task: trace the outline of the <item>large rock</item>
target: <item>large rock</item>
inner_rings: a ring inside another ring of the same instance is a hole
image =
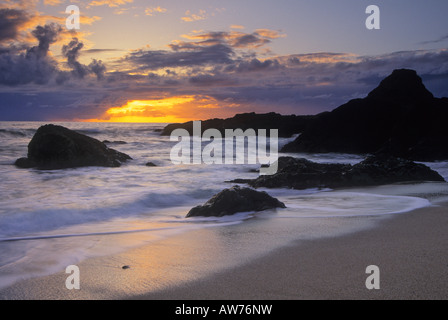
[[[250,188],[242,188],[238,186],[233,186],[232,188],[226,189],[215,195],[203,205],[192,208],[189,212],[186,217],[195,217],[199,216],[208,217],[212,216],[219,217],[230,215],[240,212],[259,211],[275,208],[285,208],[285,205],[277,199],[264,192],[257,191]]]
[[[387,155],[377,155],[366,158],[364,161],[354,165],[346,164],[327,164],[315,163],[305,159],[289,157],[279,157],[279,167],[277,173],[273,175],[267,175],[261,176],[255,179],[237,180],[230,181],[236,183],[246,183],[255,188],[263,187],[268,188],[288,188],[297,189],[320,188],[337,188],[382,185],[402,182],[429,181],[437,181],[441,182],[445,181],[439,174],[425,165],[415,163],[409,160],[394,157]]]
[[[201,134],[206,130],[211,128],[219,130],[224,137],[225,133],[225,129],[241,129],[243,130],[252,129],[256,130],[261,129],[279,129],[278,133],[279,137],[290,137],[295,134],[302,132],[311,123],[315,116],[282,115],[272,112],[264,114],[248,113],[238,114],[231,118],[223,119],[214,119],[206,120],[201,122]],[[160,135],[170,135],[173,130],[180,128],[187,130],[193,136],[193,122],[190,121],[185,123],[176,123],[167,125],[162,131]]]
[[[379,151],[398,157],[419,161],[431,161],[448,159],[448,150],[446,142],[448,138],[448,98],[435,98],[425,87],[421,79],[414,70],[401,69],[395,71],[381,82],[378,87],[373,90],[365,98],[352,100],[330,112],[323,113],[316,116],[312,126],[307,126],[296,140],[284,146],[281,152],[315,152],[319,153],[336,152],[360,154],[372,154]]]
[[[28,146],[28,157],[19,159],[15,162],[16,166],[23,168],[34,168],[50,170],[57,169],[91,166],[114,167],[118,167],[124,162],[131,159],[131,157],[108,147],[103,143],[95,139],[71,130],[61,126],[49,124],[39,128],[30,142]]]

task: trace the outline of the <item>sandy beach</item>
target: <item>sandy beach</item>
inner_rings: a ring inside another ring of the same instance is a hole
[[[364,299],[448,299],[448,256],[446,252],[448,241],[448,204],[441,205],[417,210],[382,221],[376,228],[340,237],[304,242],[280,249],[266,256],[239,267],[179,287],[134,297],[138,299],[260,299]],[[380,290],[368,290],[364,284],[368,276],[365,272],[368,265],[377,265],[380,270]]]
[[[64,286],[68,275],[62,272],[48,276],[24,280],[0,292],[1,299],[140,299],[163,300],[249,300],[253,299],[272,300],[328,299],[448,299],[448,257],[446,253],[448,242],[448,203],[439,203],[434,206],[419,209],[406,213],[386,216],[376,220],[371,227],[353,233],[320,239],[296,241],[258,257],[244,259],[245,253],[243,247],[234,249],[241,252],[234,266],[223,268],[234,256],[222,251],[209,249],[219,245],[219,241],[213,242],[208,230],[204,229],[177,236],[146,246],[132,249],[120,254],[85,260],[78,265],[81,271],[81,290],[67,290]],[[370,265],[377,265],[380,271],[380,290],[368,290],[365,285],[368,275],[365,268]],[[123,269],[124,264],[131,267],[127,270]]]

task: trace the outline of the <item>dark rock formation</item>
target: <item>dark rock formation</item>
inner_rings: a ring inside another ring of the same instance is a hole
[[[118,140],[119,141],[114,141],[104,140],[103,143],[106,144],[127,144],[127,142]]]
[[[124,162],[131,159],[131,157],[108,147],[103,143],[95,139],[63,127],[49,124],[43,126],[38,129],[28,146],[28,157],[19,159],[16,161],[15,165],[22,168],[35,168],[48,170],[89,166],[118,167]]]
[[[152,162],[147,162],[145,165],[148,167],[156,167],[157,165]]]
[[[305,159],[289,157],[280,157],[278,161],[279,168],[277,173],[273,175],[267,175],[261,176],[255,179],[238,179],[229,182],[238,183],[246,183],[255,188],[263,187],[268,188],[284,188],[282,187],[297,189],[320,188],[336,188],[379,185],[403,182],[424,181],[445,181],[439,174],[423,164],[418,164],[408,160],[385,155],[374,155],[355,165],[345,164],[325,164],[315,163]]]
[[[225,129],[240,129],[245,130],[251,128],[255,130],[262,129],[278,129],[279,137],[290,137],[293,135],[301,132],[311,123],[315,116],[282,115],[272,112],[273,113],[262,114],[248,113],[238,114],[231,118],[225,119],[213,119],[202,121],[201,124],[202,133],[206,130],[212,128],[220,130],[221,133],[224,137]],[[167,125],[160,134],[163,135],[170,135],[172,131],[178,128],[186,129],[192,136],[193,132],[193,121],[180,124],[176,123]]]
[[[323,113],[316,116],[312,126],[307,126],[300,136],[294,141],[284,146],[281,152],[316,152],[320,153],[335,152],[362,154],[372,154],[378,152],[418,161],[431,161],[448,159],[448,150],[446,142],[448,138],[448,98],[435,98],[424,86],[421,79],[414,70],[401,69],[395,71],[381,82],[379,86],[368,94],[365,98],[352,100],[330,112]]]
[[[186,217],[190,217],[203,216],[207,217],[211,216],[220,217],[227,215],[231,215],[239,212],[260,211],[275,208],[285,208],[285,205],[277,199],[272,197],[265,192],[256,191],[250,188],[242,188],[238,186],[233,186],[232,188],[226,189],[215,195],[203,205],[192,208],[189,212]]]

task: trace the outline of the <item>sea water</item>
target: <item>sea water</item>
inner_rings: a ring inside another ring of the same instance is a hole
[[[18,169],[13,165],[15,160],[27,155],[27,146],[37,129],[45,123],[33,122],[0,122],[0,290],[21,280],[59,272],[67,266],[88,258],[112,254],[172,237],[185,232],[195,232],[208,228],[229,236],[217,250],[217,254],[238,247],[247,256],[259,254],[285,244],[289,241],[302,238],[322,237],[365,227],[375,217],[407,212],[448,199],[448,189],[445,183],[420,183],[341,190],[319,189],[300,190],[280,189],[262,189],[285,203],[287,208],[257,213],[251,212],[218,218],[184,218],[191,208],[204,203],[215,194],[233,185],[225,181],[240,178],[256,178],[258,174],[252,169],[259,169],[259,165],[174,165],[170,159],[170,151],[174,144],[168,136],[161,136],[160,131],[166,124],[77,123],[60,123],[64,126],[102,141],[109,140],[108,146],[131,156],[133,160],[118,168],[91,167],[57,170]],[[344,154],[284,154],[324,163],[357,163],[363,160],[364,156]],[[448,179],[448,161],[427,164]],[[279,148],[294,138],[279,140]],[[155,163],[156,167],[145,166],[147,162]],[[264,243],[260,247],[254,243]]]

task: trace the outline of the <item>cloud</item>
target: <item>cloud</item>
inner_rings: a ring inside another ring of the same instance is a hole
[[[56,24],[51,24],[43,26],[37,26],[35,30],[32,31],[32,34],[39,42],[38,46],[30,49],[29,51],[35,51],[42,56],[46,56],[52,43],[56,42],[59,35],[62,31],[62,27]]]
[[[205,87],[217,86],[221,87],[226,86],[233,86],[238,85],[238,82],[236,78],[230,77],[226,75],[206,74],[201,74],[199,75],[193,76],[188,80],[190,84],[192,84],[196,86]]]
[[[105,65],[99,60],[93,59],[91,63],[87,66],[79,62],[78,59],[81,53],[84,44],[77,39],[78,38],[74,38],[67,45],[62,46],[62,52],[63,56],[67,58],[67,64],[72,70],[72,75],[76,78],[82,79],[90,73],[95,74],[98,80],[103,80],[106,69]],[[65,78],[59,78],[60,82]]]
[[[448,41],[448,34],[446,35],[445,35],[437,39],[433,40],[425,41],[418,44],[426,45],[429,44],[434,44],[446,41],[447,39]]]
[[[19,33],[20,28],[27,23],[30,19],[29,15],[25,11],[21,10],[5,8],[0,10],[0,43],[5,40],[16,39]]]
[[[255,59],[245,60],[232,65],[227,66],[224,70],[227,72],[249,72],[264,71],[268,69],[276,69],[280,67],[280,63],[275,59],[267,59],[262,61],[258,59],[254,58]]]
[[[234,48],[248,48],[253,49],[261,47],[270,43],[274,39],[279,38],[284,36],[277,31],[265,29],[259,29],[252,33],[246,33],[238,31],[234,31],[226,32],[227,31],[212,32],[194,33],[196,34],[183,35],[184,38],[191,40],[198,40],[197,44],[216,43],[224,43]]]
[[[61,27],[55,24],[49,24],[51,25],[39,26],[31,33],[38,41],[38,45],[28,48],[24,52],[6,51],[0,54],[0,84],[12,86],[31,83],[42,84],[46,84],[57,71],[57,65],[54,59],[48,56],[49,46],[56,41],[58,36],[62,29]]]
[[[149,7],[145,9],[145,14],[149,16],[153,16],[157,13],[166,13],[167,11],[167,9],[159,6],[157,7]]]
[[[197,21],[204,20],[208,18],[208,14],[207,14],[206,10],[204,10],[200,9],[198,13],[193,13],[189,10],[186,11],[184,17],[181,17],[181,20],[185,22],[192,22]]]
[[[129,54],[124,60],[137,67],[138,70],[155,70],[163,68],[176,67],[192,67],[208,65],[232,63],[233,50],[229,47],[222,44],[218,44],[203,46],[184,44],[171,45],[172,50],[140,50]]]
[[[62,0],[44,0],[43,3],[44,1],[44,5],[55,6],[60,4],[64,1]]]
[[[133,2],[133,0],[94,0],[89,3],[86,8],[88,8],[98,6],[105,6],[117,8],[117,7],[128,4]]]
[[[106,67],[104,65],[101,60],[99,60],[93,59],[89,66],[88,66],[90,71],[96,75],[97,79],[102,80],[106,71]]]
[[[73,38],[70,43],[62,47],[62,52],[63,56],[67,58],[67,62],[68,66],[72,68],[72,72],[76,77],[80,78],[84,78],[89,72],[88,68],[82,64],[77,61],[80,54],[80,52],[84,45],[77,38]]]
[[[123,107],[130,101],[147,101],[167,99],[173,97],[193,97],[190,102],[176,105],[173,109],[146,108],[146,118],[165,120],[219,117],[227,117],[239,112],[266,112],[274,110],[286,114],[312,114],[333,109],[351,99],[363,97],[395,68],[413,68],[421,75],[427,87],[437,96],[448,95],[448,50],[427,50],[405,51],[373,56],[362,56],[349,53],[333,52],[300,53],[285,55],[264,54],[273,42],[285,36],[281,31],[268,29],[256,29],[252,32],[234,27],[226,31],[194,31],[171,43],[161,50],[154,49],[148,46],[130,52],[118,49],[86,49],[86,41],[81,33],[71,33],[54,23],[57,17],[39,15],[17,8],[0,9],[1,24],[0,33],[0,107],[3,113],[9,104],[18,110],[8,113],[16,118],[29,111],[30,120],[57,114],[58,119],[85,118],[107,120],[106,110],[112,106]],[[107,64],[95,59],[88,63],[81,59],[83,54],[92,54],[109,51],[124,51],[121,57],[107,60]],[[42,113],[28,109],[29,104],[36,106]],[[50,52],[61,45],[61,55]],[[162,13],[156,9],[150,13]],[[6,119],[6,112],[0,119]]]

